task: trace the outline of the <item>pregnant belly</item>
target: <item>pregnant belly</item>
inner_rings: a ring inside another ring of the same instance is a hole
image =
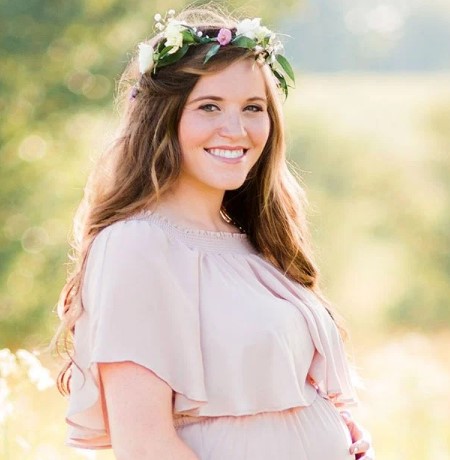
[[[267,412],[259,414],[235,417],[229,416],[210,418],[202,422],[179,427],[177,431],[179,436],[197,455],[200,460],[350,460],[355,458],[348,451],[351,441],[348,429],[334,406],[328,401],[318,396],[310,406],[295,408],[278,412]]]

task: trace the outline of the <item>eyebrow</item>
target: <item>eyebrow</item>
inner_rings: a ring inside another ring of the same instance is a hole
[[[202,100],[207,100],[222,101],[225,99],[224,98],[212,95],[204,95],[206,96],[201,96],[190,101],[188,101],[188,105]],[[261,101],[265,103],[267,103],[267,99],[264,97],[254,96],[249,98],[246,100],[250,102],[255,101]]]

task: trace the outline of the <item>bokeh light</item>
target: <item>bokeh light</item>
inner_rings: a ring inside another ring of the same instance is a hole
[[[443,460],[450,458],[450,398],[446,389],[450,383],[450,231],[450,56],[446,44],[450,42],[450,4],[444,0],[317,0],[253,1],[236,3],[245,15],[261,16],[268,25],[285,33],[285,50],[297,72],[297,85],[285,103],[289,160],[300,172],[310,201],[309,220],[325,293],[345,319],[351,338],[347,345],[363,384],[356,416],[372,432],[379,459]],[[179,10],[183,2],[104,0],[60,2],[57,7],[42,0],[16,0],[5,5],[0,16],[0,159],[0,459],[109,459],[112,453],[80,451],[64,446],[66,401],[57,394],[53,384],[60,362],[48,353],[30,352],[45,349],[57,325],[55,305],[67,275],[72,222],[91,166],[113,139],[118,121],[114,100],[119,75],[136,49],[136,43],[152,35],[153,15],[172,7]]]

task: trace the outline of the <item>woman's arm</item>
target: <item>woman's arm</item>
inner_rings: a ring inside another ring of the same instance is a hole
[[[129,362],[105,363],[99,363],[100,378],[102,383],[108,423],[113,450],[117,460],[155,459],[164,460],[199,460],[193,451],[179,438],[173,425],[172,412],[172,389],[168,384],[147,368],[128,361]]]

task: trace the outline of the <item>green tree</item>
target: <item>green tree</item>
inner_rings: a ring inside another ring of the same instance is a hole
[[[64,282],[68,231],[75,208],[80,199],[92,158],[105,146],[105,133],[113,129],[113,99],[116,80],[137,43],[152,33],[153,14],[167,10],[167,2],[134,0],[76,0],[68,2],[45,0],[0,0],[0,151],[1,161],[0,184],[0,347],[14,347],[46,342],[56,324],[56,317],[50,313]],[[266,0],[262,2],[235,2],[237,10],[245,4],[245,11],[265,12],[266,18],[277,18],[296,3],[290,0],[281,3],[287,6],[279,10],[279,5]],[[184,2],[173,0],[169,7],[180,10]]]

